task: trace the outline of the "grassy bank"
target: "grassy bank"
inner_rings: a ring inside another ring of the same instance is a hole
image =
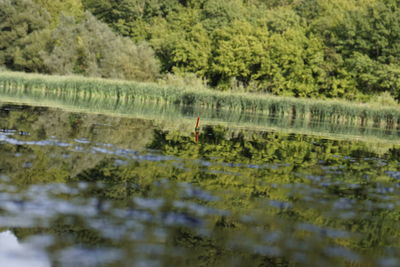
[[[198,115],[201,115],[201,128],[206,125],[224,126],[234,133],[244,130],[250,134],[268,131],[290,134],[310,135],[322,137],[327,139],[361,141],[369,143],[369,147],[376,153],[381,154],[386,153],[388,149],[399,142],[398,130],[394,129],[368,128],[349,125],[307,121],[300,119],[294,120],[278,119],[260,114],[255,114],[240,112],[233,112],[229,110],[219,110],[196,107],[192,109],[184,106],[168,105],[156,103],[140,103],[135,102],[128,104],[119,101],[118,105],[114,99],[92,99],[89,101],[83,101],[79,98],[67,97],[62,98],[52,97],[43,98],[38,95],[26,95],[18,94],[14,96],[10,96],[0,92],[0,100],[6,103],[18,103],[24,105],[50,107],[67,111],[89,114],[100,114],[115,117],[117,121],[120,117],[136,118],[153,121],[163,130],[176,131],[189,135],[193,133],[195,120]]]
[[[29,92],[37,92],[45,96],[49,94],[63,97],[68,96],[82,99],[103,98],[114,99],[128,103],[132,101],[148,101],[170,103],[181,105],[191,105],[202,106],[210,108],[258,112],[277,117],[284,117],[299,118],[307,120],[320,120],[337,123],[349,123],[364,126],[384,127],[391,128],[400,126],[400,108],[395,106],[388,107],[335,100],[318,100],[243,93],[222,92],[206,89],[186,88],[163,86],[153,83],[143,83],[113,80],[86,78],[75,76],[52,76],[11,72],[0,72],[0,89],[4,92],[20,92],[21,94]]]

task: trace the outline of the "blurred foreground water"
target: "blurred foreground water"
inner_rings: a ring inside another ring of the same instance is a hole
[[[400,266],[400,193],[399,137],[397,129],[379,131],[379,140],[359,141],[353,136],[343,139],[330,134],[324,137],[268,129],[243,127],[229,127],[222,123],[202,124],[198,145],[194,138],[195,112],[189,110],[182,113],[188,119],[193,118],[193,127],[182,124],[132,116],[128,117],[64,111],[60,109],[17,104],[2,103],[0,110],[0,266],[168,266],[172,265],[197,266]]]

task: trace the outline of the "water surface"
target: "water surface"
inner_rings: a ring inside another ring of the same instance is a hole
[[[369,142],[348,138],[325,137],[257,128],[229,127],[229,123],[201,124],[199,143],[195,143],[193,129],[178,123],[138,116],[112,116],[29,105],[1,103],[0,111],[0,261],[15,266],[112,266],[267,266],[400,266],[400,196],[400,182],[398,133],[394,128],[386,134],[380,130],[378,138],[389,142]],[[195,114],[183,109],[182,117],[195,122]]]

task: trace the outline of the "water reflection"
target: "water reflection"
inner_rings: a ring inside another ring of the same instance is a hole
[[[45,253],[33,244],[21,244],[18,240],[16,236],[10,231],[5,231],[0,233],[0,261],[2,266],[23,267],[29,266],[36,267],[44,267],[51,266],[49,259]]]
[[[368,125],[361,123],[361,128],[358,121],[353,119],[341,121],[327,121],[321,116],[306,118],[301,116],[288,118],[284,118],[277,116],[231,110],[217,109],[209,109],[201,107],[171,105],[154,102],[133,101],[132,99],[126,99],[122,101],[107,97],[103,98],[89,97],[61,94],[38,91],[14,90],[8,90],[0,87],[0,98],[11,102],[40,104],[83,112],[110,114],[121,116],[129,116],[132,118],[145,118],[149,120],[155,120],[162,122],[168,121],[167,124],[181,130],[183,125],[191,130],[194,119],[201,115],[202,121],[214,124],[221,124],[238,127],[269,129],[302,134],[318,134],[338,138],[365,139],[369,140],[373,139],[386,142],[398,142],[400,135],[399,129],[395,128],[392,124],[386,124],[385,128],[378,124]],[[86,114],[81,118],[76,114],[71,114],[69,119],[77,128],[85,126]],[[2,107],[4,112],[14,111],[20,109],[27,109],[28,105],[22,108],[11,105]],[[31,109],[38,110],[47,108],[40,108],[36,107]]]
[[[233,130],[225,127],[204,125],[197,144],[190,131],[168,131],[149,121],[84,114],[74,115],[59,110],[43,109],[36,113],[28,106],[26,112],[22,109],[11,109],[2,114],[0,138],[0,229],[8,229],[24,244],[35,244],[37,258],[44,257],[49,265],[151,265],[272,266],[337,266],[344,265],[367,266],[394,266],[400,263],[400,234],[398,220],[400,212],[399,147],[394,145],[376,146],[367,143],[265,131]],[[78,117],[80,126],[75,125]]]

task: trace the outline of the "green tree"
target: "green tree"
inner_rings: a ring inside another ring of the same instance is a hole
[[[47,11],[30,0],[0,0],[0,27],[1,31],[0,38],[0,65],[4,65],[8,68],[16,70],[31,71],[44,71],[43,62],[39,55],[39,51],[43,49],[48,37],[47,27],[49,27],[50,17]]]
[[[400,62],[400,8],[396,1],[388,0],[376,2],[376,4],[367,6],[362,8],[345,12],[343,21],[331,29],[331,43],[346,57],[350,57],[354,51],[367,55],[372,59],[385,64],[399,64]]]
[[[400,97],[399,93],[400,83],[400,66],[392,64],[388,65],[386,64],[382,64],[372,59],[368,56],[359,52],[355,52],[347,61],[347,65],[350,70],[351,68],[351,73],[359,89],[363,92],[368,94],[372,94],[387,91],[389,92],[397,98]]]
[[[208,31],[212,31],[219,28],[226,26],[234,21],[241,20],[245,20],[245,15],[247,8],[243,4],[243,0],[207,0],[202,7],[201,11],[202,15],[202,22],[205,27]]]
[[[83,8],[83,6],[81,0],[35,0],[33,1],[40,5],[48,11],[52,18],[53,25],[54,27],[58,24],[61,13],[62,14],[70,16],[80,17],[84,15]]]
[[[306,23],[304,23],[302,18],[290,7],[284,6],[286,7],[280,7],[272,9],[266,11],[263,18],[261,22],[267,26],[269,31],[282,33],[283,32],[290,28],[299,27]]]
[[[262,62],[266,61],[268,45],[268,33],[266,29],[259,27],[255,27],[250,23],[239,21],[235,21],[231,26],[227,26],[215,31],[213,38],[215,41],[212,61],[209,75],[213,84],[217,85],[222,88],[227,89],[232,79],[235,79],[246,86],[252,81],[259,79]]]
[[[177,0],[150,0],[146,1],[140,0],[122,0],[118,1],[108,0],[82,0],[84,8],[89,11],[100,20],[106,23],[114,30],[124,36],[132,37],[137,40],[141,40],[145,39],[147,33],[146,28],[151,19],[155,17],[165,17],[181,6],[180,2]]]
[[[20,71],[35,72],[47,72],[47,69],[40,54],[45,48],[47,44],[50,39],[51,31],[48,29],[43,29],[45,30],[32,32],[28,37],[19,40],[19,46],[14,48],[12,59],[12,66],[9,68]]]
[[[325,43],[334,54],[341,58],[340,68],[352,82],[359,92],[366,94],[374,94],[385,91],[389,91],[397,98],[398,70],[400,47],[397,42],[400,38],[399,31],[400,27],[399,12],[399,8],[397,2],[392,0],[376,1],[361,0],[359,1],[350,1],[337,3],[328,1],[316,1],[323,11],[318,19],[313,22],[312,31],[321,36],[325,39]]]
[[[269,56],[268,62],[263,62],[263,72],[265,79],[266,90],[278,95],[311,96],[318,96],[318,87],[314,77],[318,76],[321,70],[318,64],[323,61],[322,46],[321,41],[313,37],[307,38],[303,29],[299,28],[292,28],[281,34],[278,33],[271,35],[268,52]]]
[[[58,27],[54,30],[47,50],[42,53],[45,64],[51,73],[66,74],[70,74],[74,73],[89,76],[94,76],[111,78],[132,79],[143,81],[156,79],[155,78],[158,73],[158,63],[154,56],[152,49],[145,44],[141,44],[137,45],[130,40],[125,38],[119,37],[115,34],[104,24],[96,20],[91,14],[87,13],[84,18],[80,23],[76,23],[73,17],[63,17]]]
[[[154,48],[157,55],[160,59],[162,64],[162,70],[165,72],[171,72],[180,73],[191,72],[203,77],[208,70],[209,64],[209,59],[211,55],[211,41],[209,35],[200,22],[200,15],[198,11],[194,9],[184,9],[182,8],[180,12],[172,14],[165,19],[161,18],[156,21],[157,26],[151,30],[151,38],[150,43]]]

